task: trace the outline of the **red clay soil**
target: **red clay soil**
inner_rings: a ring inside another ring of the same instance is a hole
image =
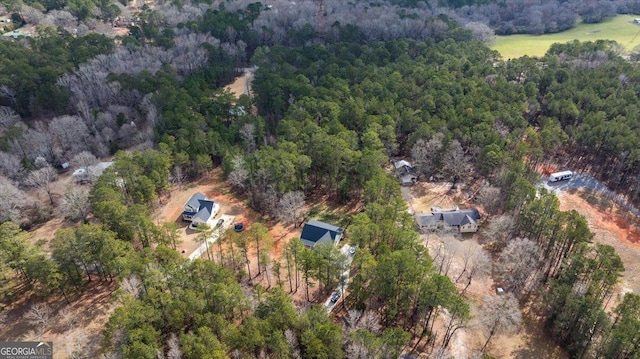
[[[561,210],[568,210],[575,209],[586,217],[590,224],[597,228],[605,230],[613,234],[620,239],[635,246],[640,250],[640,229],[637,227],[633,227],[629,224],[629,220],[621,213],[621,210],[617,205],[610,210],[602,210],[594,207],[584,199],[577,194],[563,193],[559,197]]]
[[[560,170],[556,165],[548,164],[540,164],[535,167],[535,172],[536,172],[544,176],[548,176],[552,173],[559,172]]]

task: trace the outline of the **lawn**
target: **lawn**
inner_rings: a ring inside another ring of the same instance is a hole
[[[586,24],[580,23],[573,28],[567,31],[559,33],[542,35],[520,35],[498,36],[496,42],[490,47],[501,54],[503,59],[517,58],[526,55],[540,57],[544,55],[553,43],[565,43],[576,39],[582,41],[594,41],[602,39],[610,40],[614,40],[628,50],[632,49],[640,44],[640,25],[633,24],[634,15],[619,15],[604,22],[596,24]]]

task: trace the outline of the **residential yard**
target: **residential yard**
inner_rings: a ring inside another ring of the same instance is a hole
[[[284,224],[262,216],[249,208],[244,200],[237,198],[223,178],[220,170],[216,169],[209,175],[195,183],[184,185],[171,191],[162,201],[154,217],[157,223],[170,222],[176,222],[179,226],[179,232],[182,243],[178,245],[178,249],[185,259],[201,245],[196,239],[198,233],[188,228],[189,223],[182,221],[181,216],[184,205],[194,192],[202,192],[210,199],[219,203],[221,208],[215,219],[223,215],[230,215],[235,216],[234,222],[241,222],[245,224],[245,231],[239,235],[247,235],[253,223],[260,222],[268,228],[270,243],[261,249],[269,248],[271,262],[281,261],[281,273],[280,277],[285,290],[289,291],[289,283],[287,276],[286,261],[283,256],[284,247],[291,240],[299,238],[303,224],[297,226]],[[315,219],[343,227],[348,226],[350,216],[361,209],[362,203],[349,203],[342,206],[333,206],[323,197],[306,198],[308,205],[305,211],[307,215],[303,223],[310,219]],[[244,284],[254,286],[258,284],[265,288],[276,286],[277,280],[275,273],[269,268],[258,276],[258,258],[254,243],[250,241],[248,255],[250,263],[251,280],[244,280]],[[291,294],[294,301],[304,305],[306,301],[306,288],[300,275],[298,290]],[[326,299],[316,283],[312,282],[309,293],[312,302],[320,302]],[[220,246],[214,242],[209,248],[214,261],[219,262],[219,254]],[[225,257],[229,258],[230,249],[228,243],[223,243],[222,248]],[[239,259],[236,263],[241,270],[247,271],[246,263]],[[240,252],[236,247],[235,252],[238,257]],[[206,253],[200,258],[208,258]]]
[[[627,292],[640,293],[640,219],[622,210],[606,197],[597,192],[572,190],[559,193],[560,207],[564,211],[574,209],[587,218],[591,231],[595,234],[594,242],[611,245],[621,257],[626,269],[621,279],[620,294]],[[500,335],[493,339],[488,353],[497,358],[564,358],[565,354],[545,338],[535,316],[528,308],[524,308],[523,317],[526,323],[518,333],[511,335]],[[462,208],[468,208],[469,204],[461,193],[466,191],[449,192],[450,183],[420,183],[413,187],[402,188],[403,195],[412,213],[429,212],[431,207],[438,206],[448,208],[458,205]],[[478,311],[484,296],[494,294],[495,287],[490,277],[475,282],[471,285],[466,294],[471,303],[473,318],[466,329],[459,331],[454,341],[455,356],[461,358],[471,354],[472,350],[479,348],[484,342],[484,336],[479,329]],[[459,252],[481,246],[477,242],[477,235],[451,236],[441,236],[433,233],[422,235],[433,256],[439,245],[451,241],[456,241],[456,247]],[[461,264],[461,257],[452,262],[450,271],[454,280]],[[551,168],[540,168],[541,172],[547,175],[557,169]]]
[[[494,336],[486,353],[496,358],[566,358],[565,354],[553,343],[546,338],[539,323],[535,318],[533,313],[528,313],[528,308],[524,308],[523,319],[524,323],[520,330],[514,334]],[[454,337],[451,345],[451,355],[456,358],[467,358],[482,347],[486,339],[481,320],[481,308],[484,298],[489,295],[495,295],[496,284],[490,275],[473,279],[472,283],[466,291],[465,296],[470,304],[472,318],[464,329],[459,330]],[[402,193],[412,213],[430,212],[431,207],[438,206],[447,209],[458,205],[461,209],[478,207],[466,199],[466,188],[450,192],[451,183],[419,183],[415,187],[402,187]],[[455,253],[446,274],[455,282],[463,266],[463,253],[480,250],[482,246],[478,243],[479,234],[458,234],[426,233],[421,236],[428,248],[432,257],[446,248],[449,253]],[[465,283],[461,281],[456,284],[461,291]],[[444,325],[441,317],[438,325]],[[444,328],[436,329],[436,331],[443,332]]]

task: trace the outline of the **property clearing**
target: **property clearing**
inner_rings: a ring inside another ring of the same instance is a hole
[[[230,91],[237,97],[242,96],[240,95],[245,95],[249,96],[251,93],[251,83],[254,77],[253,70],[252,68],[245,68],[242,76],[237,77],[234,82],[224,88]]]
[[[558,196],[561,210],[575,210],[586,218],[590,229],[594,234],[594,242],[613,246],[623,262],[625,268],[621,280],[621,293],[628,292],[640,293],[640,230],[637,224],[633,225],[625,216],[625,212],[612,204],[606,207],[592,204],[582,197],[587,195],[581,190],[573,192],[563,192]]]
[[[527,312],[528,308],[524,308],[522,328],[517,332],[512,334],[495,336],[491,341],[487,353],[497,358],[567,358],[562,350],[545,336],[539,321],[533,314]],[[495,295],[495,289],[496,285],[490,276],[474,278],[465,295],[470,308],[472,318],[466,326],[458,331],[452,340],[450,354],[456,358],[469,358],[482,347],[486,339],[482,324],[481,306],[486,296]],[[465,190],[460,189],[451,191],[452,183],[418,183],[412,187],[402,187],[402,194],[412,213],[429,213],[432,207],[450,208],[456,206],[462,208],[477,207],[469,204]],[[454,282],[464,265],[464,253],[482,250],[482,246],[478,242],[479,235],[475,234],[453,235],[438,233],[426,233],[421,236],[432,257],[443,250],[453,253],[453,260],[449,263],[448,275]],[[464,281],[456,285],[461,290],[464,286]],[[441,321],[436,325],[444,325]]]
[[[579,23],[574,28],[560,33],[540,35],[518,35],[498,36],[496,41],[490,48],[499,52],[504,60],[522,57],[522,56],[543,57],[553,43],[566,43],[575,40],[584,41],[611,40],[615,41],[625,49],[630,51],[640,44],[640,26],[633,23],[634,17],[630,15],[619,15],[596,24],[591,24]]]
[[[222,174],[220,169],[216,169],[200,180],[192,184],[177,187],[171,190],[167,196],[163,198],[161,206],[155,214],[154,219],[158,224],[169,222],[175,222],[178,226],[178,230],[179,238],[181,242],[177,248],[185,259],[202,244],[197,239],[199,232],[189,229],[189,222],[183,221],[181,215],[184,210],[184,205],[194,193],[201,192],[220,205],[219,213],[213,218],[217,219],[224,215],[225,218],[234,217],[233,222],[243,222],[247,228],[256,216],[256,215],[249,210],[245,204],[229,194],[230,190],[222,178]]]

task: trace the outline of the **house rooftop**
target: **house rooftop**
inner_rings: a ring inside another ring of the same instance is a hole
[[[343,229],[339,227],[322,222],[313,220],[305,224],[302,231],[300,238],[304,241],[315,244],[317,242],[324,239],[330,239],[335,242],[337,236],[343,234]]]
[[[399,169],[403,167],[408,167],[412,168],[412,166],[408,161],[404,160],[399,160],[401,161],[394,161],[394,165],[396,169]]]
[[[464,225],[470,223],[476,223],[481,217],[479,212],[474,209],[464,209],[466,210],[443,211],[435,211],[430,214],[422,214],[416,215],[416,220],[419,225],[424,226],[434,225],[443,221],[449,225],[453,226],[456,225]]]
[[[185,203],[184,208],[188,207],[196,209],[200,207],[200,200],[206,200],[206,196],[202,193],[198,192],[193,194],[189,200]]]
[[[193,214],[193,219],[199,219],[203,222],[204,222],[208,221],[211,216],[213,212],[214,204],[214,202],[209,200],[201,200],[200,203],[200,208],[198,212],[194,215]]]

